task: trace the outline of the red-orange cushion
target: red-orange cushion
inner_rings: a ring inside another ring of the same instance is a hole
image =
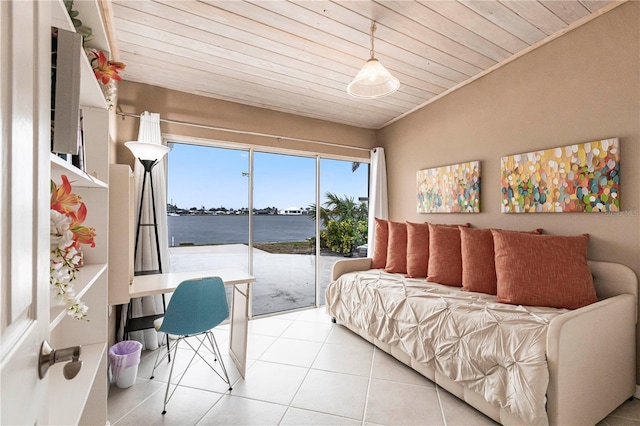
[[[588,234],[577,236],[558,236],[529,234],[510,231],[493,230],[497,284],[497,301],[504,303],[574,309],[582,307],[597,301],[593,280],[587,262]]]
[[[388,238],[389,234],[388,229],[388,222],[387,220],[375,218],[374,243],[374,250],[371,268],[376,269],[385,268],[386,264],[387,254]]]
[[[413,278],[423,278],[427,276],[429,256],[429,230],[428,223],[418,223],[406,222],[407,232],[407,262],[406,266],[407,272],[407,276]]]
[[[388,221],[389,235],[388,240],[386,266],[385,269],[387,272],[398,273],[407,273],[407,228],[406,224],[402,222],[398,222]]]
[[[457,226],[437,225],[429,224],[429,256],[427,281],[452,286],[462,286],[462,258],[461,253],[460,230]]]
[[[496,274],[493,236],[491,229],[487,229],[460,227],[462,263],[462,286],[464,291],[480,292],[488,294],[496,295],[497,291],[497,279]],[[542,230],[538,229],[529,233],[541,234]]]

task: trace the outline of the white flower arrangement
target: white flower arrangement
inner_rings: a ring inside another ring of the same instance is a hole
[[[50,210],[50,284],[55,298],[60,305],[65,304],[67,307],[67,314],[72,316],[76,319],[86,319],[88,308],[75,294],[72,283],[79,268],[82,258],[80,254],[74,246],[73,234],[70,229],[71,219],[67,216],[54,210]]]
[[[50,284],[54,298],[58,303],[67,307],[67,314],[78,320],[87,320],[88,307],[75,294],[72,283],[83,261],[80,245],[85,244],[95,247],[95,228],[82,226],[87,214],[87,209],[80,196],[72,193],[72,186],[65,175],[61,175],[62,184],[59,186],[51,180],[50,238]]]

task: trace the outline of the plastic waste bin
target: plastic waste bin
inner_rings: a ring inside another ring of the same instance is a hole
[[[142,344],[137,341],[126,340],[115,344],[109,350],[109,356],[112,374],[115,381],[116,386],[120,388],[128,388],[135,384],[142,348]]]

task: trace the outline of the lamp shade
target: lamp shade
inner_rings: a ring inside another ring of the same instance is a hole
[[[389,71],[375,58],[371,58],[365,64],[347,88],[348,93],[352,96],[358,98],[372,99],[382,97],[388,95],[397,91],[400,85],[399,80],[391,75]]]
[[[137,158],[141,160],[150,160],[152,161],[159,160],[166,154],[170,151],[170,148],[166,146],[158,144],[149,143],[133,141],[125,142],[125,146],[133,153],[133,155]]]

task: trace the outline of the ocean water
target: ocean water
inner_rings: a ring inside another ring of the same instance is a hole
[[[169,246],[177,246],[181,243],[206,244],[246,244],[248,240],[248,232],[249,217],[245,215],[224,215],[204,216],[168,216]],[[304,241],[315,236],[315,221],[308,215],[296,216],[271,215],[255,215],[253,238],[255,243],[276,242],[285,242]]]

